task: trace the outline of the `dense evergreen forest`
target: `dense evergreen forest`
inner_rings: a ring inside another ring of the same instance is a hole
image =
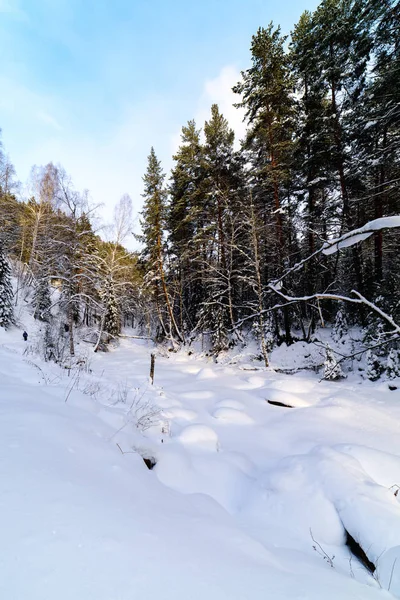
[[[122,198],[116,209],[112,232],[101,231],[86,195],[77,192],[63,169],[52,164],[32,170],[30,199],[20,198],[14,170],[3,150],[0,156],[0,283],[3,299],[0,323],[6,326],[15,319],[11,308],[16,300],[10,293],[7,254],[17,277],[16,297],[33,288],[35,293],[26,296],[36,317],[47,324],[48,342],[56,359],[54,315],[58,315],[57,327],[68,329],[69,353],[74,355],[74,332],[78,328],[93,328],[96,351],[106,336],[118,336],[122,325],[132,325],[159,341],[169,340],[174,347],[199,339],[214,354],[243,341],[250,333],[258,340],[261,359],[267,364],[272,345],[311,339],[317,327],[326,323],[353,323],[363,328],[371,348],[383,343],[385,351],[395,347],[400,319],[400,239],[397,228],[377,228],[366,240],[331,253],[319,251],[326,244],[374,220],[400,214],[400,8],[397,0],[324,0],[314,13],[304,12],[288,38],[273,23],[259,28],[251,40],[249,65],[234,88],[238,106],[245,108],[247,131],[239,150],[234,145],[234,133],[216,104],[212,106],[209,119],[202,127],[191,120],[183,128],[171,175],[165,174],[153,148],[144,177],[141,252],[131,253],[123,247],[132,230],[130,198]]]

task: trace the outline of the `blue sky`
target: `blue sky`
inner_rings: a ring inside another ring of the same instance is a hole
[[[113,206],[124,193],[131,195],[136,212],[141,208],[142,176],[145,170],[149,148],[153,145],[166,170],[171,167],[171,155],[178,145],[181,126],[193,117],[202,126],[213,102],[217,102],[239,135],[243,129],[240,113],[232,107],[231,87],[238,79],[240,70],[250,66],[250,39],[259,26],[266,26],[270,20],[281,24],[283,32],[288,33],[303,11],[316,9],[318,0],[200,0],[196,2],[179,0],[0,0],[0,127],[3,132],[3,143],[22,181],[26,181],[32,164],[61,163],[70,174],[79,189],[88,188],[95,203],[104,203],[103,216],[109,218]]]

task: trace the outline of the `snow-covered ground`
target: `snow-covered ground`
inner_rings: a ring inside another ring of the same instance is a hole
[[[382,599],[400,595],[400,499],[396,493],[400,480],[400,389],[390,391],[386,381],[373,384],[353,375],[341,382],[320,382],[318,375],[307,370],[292,376],[236,364],[215,364],[212,359],[184,353],[157,354],[154,387],[148,383],[151,343],[126,337],[113,351],[89,355],[91,372],[63,370],[24,351],[35,339],[33,325],[26,345],[19,329],[0,333],[0,599],[11,600],[261,600],[270,599],[325,600]],[[378,568],[373,578],[345,546],[345,529],[358,541]],[[148,470],[141,456],[156,459],[155,469]],[[275,360],[292,351],[279,348]],[[268,400],[293,406],[289,408],[268,404]]]

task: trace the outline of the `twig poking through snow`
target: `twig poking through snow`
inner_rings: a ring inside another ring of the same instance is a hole
[[[393,576],[394,570],[397,560],[397,558],[396,558],[393,563],[391,571],[391,573],[388,586],[388,591],[390,592],[391,585]]]
[[[314,543],[313,548],[316,552],[322,556],[325,561],[329,564],[331,568],[334,568],[334,564],[333,561],[335,558],[335,554],[331,557],[327,554],[321,545],[317,542],[313,536],[311,527],[310,530],[310,535]]]

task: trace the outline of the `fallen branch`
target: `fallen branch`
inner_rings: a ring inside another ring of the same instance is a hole
[[[283,280],[291,274],[303,268],[307,263],[320,254],[329,255],[337,252],[342,248],[346,248],[365,240],[374,233],[383,229],[394,228],[400,227],[400,214],[395,216],[380,218],[369,222],[362,227],[346,233],[341,236],[330,241],[326,241],[322,246],[310,255],[300,261],[290,268],[278,278],[271,283],[276,287],[279,286]]]
[[[292,297],[284,293],[275,287],[273,283],[267,286],[274,292],[288,302],[308,302],[312,300],[334,300],[342,302],[349,302],[355,304],[368,306],[372,310],[378,314],[381,318],[385,320],[393,327],[393,331],[387,333],[392,334],[396,333],[396,334],[400,335],[400,326],[393,319],[393,318],[363,296],[357,290],[352,290],[351,293],[358,297],[354,298],[341,295],[328,293],[317,293],[307,296]]]

